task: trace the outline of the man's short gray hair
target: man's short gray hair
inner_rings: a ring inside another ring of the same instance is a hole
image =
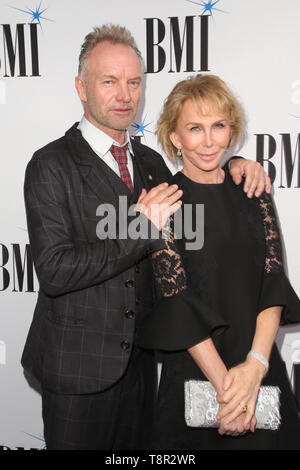
[[[131,32],[124,27],[119,25],[106,24],[99,27],[94,27],[93,31],[88,34],[85,38],[84,42],[81,47],[81,50],[79,58],[78,75],[82,77],[86,70],[87,60],[90,53],[95,46],[99,43],[103,41],[109,41],[114,44],[122,44],[132,48],[136,53],[142,65],[142,56],[132,35]]]

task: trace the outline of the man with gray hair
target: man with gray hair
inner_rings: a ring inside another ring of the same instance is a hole
[[[135,344],[136,332],[146,316],[151,314],[153,303],[151,253],[164,247],[163,240],[158,236],[167,217],[179,208],[181,193],[176,186],[168,186],[170,174],[160,154],[130,138],[127,130],[136,115],[142,88],[142,64],[141,55],[129,31],[120,26],[104,25],[87,35],[81,50],[76,88],[84,109],[84,115],[79,123],[74,124],[63,137],[47,145],[35,153],[27,166],[24,189],[30,245],[40,286],[37,304],[22,358],[23,367],[41,382],[45,441],[48,449],[88,450],[113,449],[150,449],[156,390],[156,364],[154,355],[149,351],[142,350]],[[232,171],[238,183],[244,171],[250,192],[263,190],[265,177],[260,166],[248,160],[235,160]],[[116,212],[117,236],[108,237],[99,228],[99,208],[103,205],[113,207]],[[149,237],[137,237],[123,236],[129,223],[138,223],[143,216],[149,226]],[[120,206],[121,197],[131,205],[138,203],[140,212],[124,214]]]

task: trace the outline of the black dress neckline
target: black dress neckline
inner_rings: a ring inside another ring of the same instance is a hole
[[[223,188],[225,184],[227,181],[229,174],[226,170],[223,169],[224,173],[224,178],[223,182],[219,183],[205,183],[197,182],[191,179],[187,176],[181,171],[178,171],[174,176],[174,177],[178,178],[177,177],[181,178],[187,183],[191,185],[194,185],[194,187],[200,187],[212,189]]]

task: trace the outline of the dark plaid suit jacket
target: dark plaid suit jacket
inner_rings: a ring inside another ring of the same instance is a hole
[[[130,314],[135,297],[135,286],[132,282],[132,273],[136,264],[154,250],[163,246],[161,240],[127,239],[99,240],[96,234],[96,226],[99,221],[96,211],[99,204],[108,203],[115,205],[118,218],[119,195],[128,195],[128,190],[117,175],[104,164],[88,145],[75,124],[63,137],[51,143],[35,153],[27,166],[24,189],[28,227],[31,249],[40,287],[37,303],[22,358],[23,367],[41,382],[44,387],[58,393],[76,394],[97,392],[106,389],[122,376],[126,368],[134,339],[135,323]],[[133,140],[134,160],[144,185],[147,189],[169,179],[170,173],[160,155],[151,149]]]

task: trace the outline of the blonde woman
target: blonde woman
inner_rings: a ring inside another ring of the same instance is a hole
[[[284,365],[274,341],[280,323],[300,322],[300,302],[284,274],[278,228],[271,198],[266,192],[259,198],[247,199],[242,187],[233,183],[226,168],[221,168],[221,160],[225,152],[238,142],[243,132],[243,114],[239,103],[225,83],[218,77],[211,75],[198,75],[177,84],[166,100],[158,124],[158,137],[164,150],[171,159],[182,158],[183,169],[174,176],[172,182],[182,190],[183,214],[182,227],[195,226],[197,222],[197,204],[204,204],[204,245],[196,250],[186,243],[184,229],[180,240],[166,240],[166,248],[152,256],[160,299],[156,309],[141,333],[140,342],[143,346],[165,350],[161,378],[157,414],[156,447],[167,449],[300,449],[300,423]],[[218,414],[219,429],[189,428],[184,420],[184,382],[189,379],[209,380],[216,390],[220,406]],[[255,410],[259,389],[264,384],[279,386],[281,393],[281,424],[278,431],[256,430]],[[186,205],[192,205],[193,213],[185,215]],[[140,203],[148,203],[146,194]]]

